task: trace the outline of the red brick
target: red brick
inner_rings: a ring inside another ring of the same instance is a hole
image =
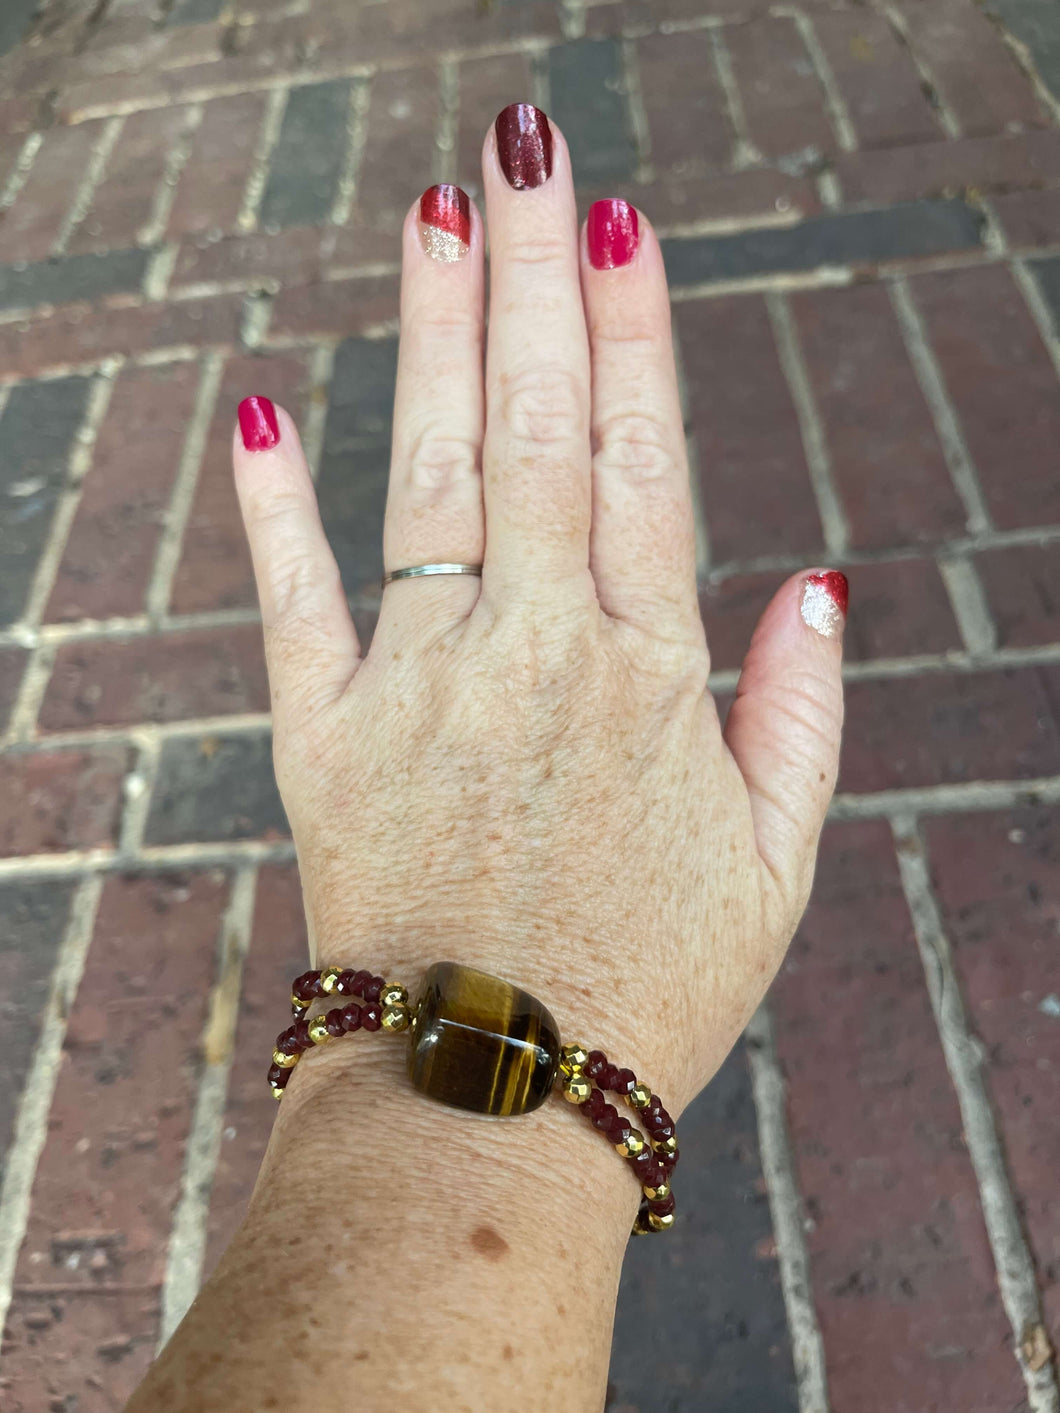
[[[787,576],[777,572],[735,575],[700,587],[699,601],[711,655],[713,671],[735,670],[741,667],[755,628],[768,603]]]
[[[120,1413],[143,1377],[154,1356],[159,1332],[160,1298],[155,1290],[120,1293],[97,1293],[87,1290],[52,1296],[16,1293],[7,1321],[4,1350],[4,1413],[52,1413],[56,1410],[76,1409],[76,1413]]]
[[[323,274],[322,248],[330,233],[310,226],[271,233],[213,241],[206,238],[184,243],[181,247],[171,281],[171,289],[212,282],[266,283],[271,280],[285,281],[292,280],[298,284],[321,279]]]
[[[179,1198],[185,1146],[195,1103],[209,995],[215,978],[217,941],[229,891],[226,876],[216,871],[184,875],[110,877],[105,884],[83,978],[69,1019],[61,1071],[49,1117],[48,1136],[34,1180],[29,1222],[16,1273],[17,1285],[43,1290],[57,1284],[96,1288],[118,1285],[158,1287],[163,1279],[172,1214]]]
[[[24,376],[75,363],[89,363],[118,352],[127,356],[187,347],[229,347],[237,341],[242,319],[242,295],[227,296],[129,307],[89,307],[83,304],[67,305],[26,323],[0,325],[0,371],[16,369]]]
[[[311,335],[347,337],[397,319],[399,310],[399,280],[396,274],[324,282],[287,288],[281,291],[274,302],[268,336]]]
[[[648,123],[652,164],[656,171],[687,177],[726,169],[730,165],[733,139],[728,122],[725,97],[714,69],[711,39],[705,31],[688,33],[656,34],[637,41],[635,48],[643,103]]]
[[[899,43],[888,22],[872,11],[825,13],[814,17],[814,28],[853,123],[860,146],[869,148],[938,139],[941,131],[922,88],[920,78],[909,51]]]
[[[1024,647],[1060,641],[1060,547],[1055,544],[1012,547],[984,552],[976,556],[975,564],[983,584],[998,632],[998,642],[1005,647]]]
[[[882,285],[866,283],[845,288],[792,294],[791,302],[816,401],[825,429],[834,478],[848,519],[853,547],[874,548],[938,540],[964,531],[967,516],[955,490],[932,421],[909,360],[889,298]]]
[[[713,556],[719,561],[780,552],[811,552],[821,545],[820,524],[808,476],[797,419],[779,362],[765,303],[757,297],[730,297],[680,303],[675,312],[699,461],[705,513]]]
[[[1057,396],[1056,373],[1022,296],[1007,268],[993,266],[925,275],[912,281],[913,296],[922,312],[950,394],[961,419],[965,437],[995,523],[1002,528],[1060,522],[1060,476],[1055,475],[1057,448],[1060,444],[1060,400]]]
[[[780,214],[793,222],[801,216],[813,216],[820,210],[819,196],[811,179],[764,168],[722,175],[690,179],[664,174],[651,183],[623,183],[623,195],[648,215],[658,229],[674,232],[691,223],[700,228],[714,222],[722,227],[736,219],[742,224],[770,223]],[[584,215],[592,201],[613,193],[613,187],[580,187],[577,194],[579,211]]]
[[[432,182],[432,158],[440,105],[435,75],[415,69],[379,73],[371,82],[366,142],[357,183],[357,205],[380,229],[398,231],[411,202]]]
[[[995,197],[992,202],[992,208],[1000,223],[1010,244],[1018,248],[1055,245],[1060,227],[1060,187],[1049,190],[1035,190],[1012,193]]]
[[[769,18],[725,29],[724,38],[729,48],[753,142],[766,158],[802,159],[806,166],[812,166],[836,145],[825,111],[821,86],[794,22],[786,18]]]
[[[141,611],[200,375],[198,363],[184,362],[124,370],[119,376],[95,447],[91,465],[45,616],[47,622],[132,615]]]
[[[73,201],[91,155],[92,147],[101,134],[102,123],[87,123],[73,128],[52,128],[47,133],[25,182],[14,203],[4,214],[0,226],[0,262],[11,263],[22,260],[37,260],[47,256]]]
[[[233,230],[239,214],[265,107],[265,94],[247,93],[216,99],[206,104],[201,124],[195,132],[189,156],[180,177],[168,225],[167,237]]]
[[[1055,1339],[1060,1327],[1060,1201],[1055,1177],[1060,1170],[1060,1130],[1054,1120],[1060,1108],[1060,975],[1057,957],[1057,934],[1060,922],[1060,824],[1055,809],[928,819],[924,824],[935,887],[973,1025],[988,1051],[987,1079],[1001,1126],[1008,1169],[1031,1246],[1045,1307],[1046,1325]]]
[[[1013,125],[1044,126],[1046,120],[1030,85],[995,27],[978,7],[963,0],[935,0],[929,5],[904,1],[901,7],[915,51],[926,61],[934,85],[959,122],[963,132],[971,135],[1003,132]]]
[[[292,59],[289,63],[278,63],[274,52],[267,50],[261,53],[241,53],[214,63],[197,64],[171,70],[152,70],[88,79],[68,85],[60,95],[56,112],[57,120],[67,123],[79,123],[118,108],[142,109],[211,100],[221,88],[231,92],[269,87],[274,79],[295,71],[301,66]]]
[[[130,725],[143,721],[167,721],[269,710],[269,696],[261,633],[256,624],[243,627],[136,638],[125,641],[72,642],[61,646],[40,714],[40,729],[61,731],[106,725]]]
[[[1060,729],[1057,722],[1055,670],[1022,669],[1004,672],[965,674],[939,674],[847,683],[847,715],[839,788],[845,791],[863,792],[998,779],[1026,779],[1060,772]]]
[[[454,168],[456,181],[475,199],[480,199],[483,189],[481,156],[486,135],[498,112],[509,103],[532,94],[529,56],[522,53],[463,60],[459,67],[459,110]]]
[[[127,248],[141,243],[141,232],[151,216],[156,193],[163,179],[167,157],[187,121],[185,109],[174,108],[133,114],[126,121],[84,221],[74,233],[68,247],[69,253]]]
[[[867,1413],[933,1413],[943,1408],[988,1413],[1021,1405],[1023,1389],[1000,1299],[956,1099],[944,1063],[887,826],[875,821],[833,825],[825,831],[813,899],[771,994],[776,1017],[778,1050],[788,1081],[788,1109],[798,1178],[812,1222],[808,1233],[814,1298],[823,1336],[832,1406]]]
[[[231,443],[236,407],[243,398],[252,394],[263,395],[283,404],[297,421],[304,405],[306,369],[303,361],[295,356],[234,358],[226,367],[206,445],[193,504],[185,532],[182,554],[173,584],[172,609],[179,614],[214,609],[255,606],[256,600],[251,562],[234,487],[231,465]]]
[[[0,856],[51,853],[110,846],[117,841],[123,781],[130,760],[125,747],[107,745],[92,749],[9,753],[0,760]]]
[[[973,188],[982,192],[1006,191],[1023,186],[1036,186],[1055,178],[1060,168],[1060,131],[1043,131],[992,137],[980,137],[874,151],[840,154],[833,163],[845,197],[849,202],[866,201],[888,204],[914,198],[938,196]],[[1055,225],[1050,238],[1055,241]]]
[[[309,954],[298,869],[293,865],[264,867],[259,876],[251,944],[243,975],[243,986],[224,1121],[224,1135],[212,1189],[208,1226],[207,1270],[212,1268],[230,1241],[243,1218],[276,1114],[276,1106],[264,1078],[276,1035],[291,1022],[288,1001],[291,980],[305,969]]]
[[[18,648],[6,648],[0,651],[0,735],[7,729],[11,711],[16,700],[28,654],[25,650]]]

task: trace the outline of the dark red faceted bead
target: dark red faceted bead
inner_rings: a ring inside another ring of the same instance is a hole
[[[342,1015],[342,1010],[338,1008],[330,1009],[326,1014],[325,1019],[328,1034],[335,1038],[342,1036],[345,1032]]]
[[[664,1123],[655,1122],[650,1129],[652,1137],[658,1141],[662,1141],[674,1136],[675,1130],[672,1122]]]
[[[360,1028],[362,1016],[361,1008],[357,1003],[351,1002],[344,1007],[341,1013],[344,1030],[348,1032],[354,1031]]]
[[[313,1043],[309,1033],[308,1022],[304,1020],[299,1020],[292,1028],[299,1051],[303,1051],[312,1047]]]
[[[599,1079],[600,1087],[611,1092],[615,1090],[618,1072],[618,1067],[609,1061]]]
[[[382,1007],[377,1001],[364,1006],[362,1011],[361,1024],[366,1031],[378,1031],[381,1026]]]
[[[292,1055],[300,1053],[300,1047],[294,1033],[296,1027],[292,1026],[278,1036],[274,1048],[286,1055]]]
[[[651,1185],[648,1181],[648,1175],[655,1165],[654,1153],[646,1147],[642,1152],[629,1160],[639,1181],[644,1185]]]
[[[595,1128],[603,1132],[609,1131],[613,1123],[618,1116],[617,1110],[611,1104],[605,1104],[597,1116],[592,1119]]]
[[[378,1002],[382,991],[386,983],[385,978],[376,976],[372,976],[363,989],[361,994],[366,1002]]]
[[[597,1081],[607,1066],[608,1062],[606,1056],[598,1050],[590,1052],[582,1071],[590,1080]]]
[[[618,1069],[612,1089],[616,1092],[623,1095],[629,1095],[637,1084],[635,1073],[627,1068]]]
[[[336,992],[341,995],[351,995],[356,994],[353,988],[353,984],[355,976],[355,972],[350,969],[342,971],[336,982]]]
[[[292,996],[296,995],[307,1002],[312,994],[310,987],[313,978],[315,974],[311,972],[306,972],[297,977],[292,986]]]
[[[306,989],[309,996],[313,998],[318,998],[324,995],[323,985],[320,972],[312,973],[312,978]]]
[[[582,1106],[582,1110],[588,1117],[593,1118],[600,1112],[606,1102],[603,1092],[597,1088],[593,1088]]]
[[[285,1087],[293,1070],[273,1064],[269,1069],[268,1076],[269,1084],[274,1084],[280,1087]]]
[[[625,1117],[620,1114],[607,1132],[611,1142],[616,1145],[625,1141],[629,1136],[632,1130],[632,1125]]]
[[[365,987],[371,979],[372,975],[370,971],[363,969],[359,969],[354,974],[350,994],[363,997]]]
[[[658,1095],[653,1094],[647,1107],[642,1111],[642,1115],[647,1121],[647,1116],[659,1113],[663,1107],[662,1102]]]
[[[673,1213],[675,1209],[675,1199],[672,1191],[666,1198],[650,1200],[649,1205],[650,1211],[660,1216],[664,1216]]]

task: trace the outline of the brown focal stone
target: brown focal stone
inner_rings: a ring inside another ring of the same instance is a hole
[[[544,1006],[530,994],[492,975],[450,961],[433,965],[427,973],[409,1057],[409,1074],[415,1087],[426,1095],[447,1105],[495,1115],[524,1114],[542,1105],[557,1075],[560,1048],[557,1024]]]

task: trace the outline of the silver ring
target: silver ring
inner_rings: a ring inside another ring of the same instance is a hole
[[[414,566],[398,569],[385,574],[382,580],[382,588],[396,580],[436,575],[471,575],[481,577],[482,565],[455,563],[438,563]]]

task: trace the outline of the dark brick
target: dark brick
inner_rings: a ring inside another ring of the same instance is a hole
[[[454,155],[454,178],[476,201],[482,195],[482,150],[486,135],[498,112],[509,103],[531,94],[530,57],[523,53],[462,60],[459,67],[460,98],[457,134],[457,149]]]
[[[235,607],[252,607],[256,602],[253,571],[232,475],[231,452],[233,428],[238,402],[250,394],[264,395],[285,406],[297,422],[305,408],[307,367],[297,355],[272,356],[247,356],[231,360],[226,366],[186,529],[181,558],[173,582],[172,605],[175,612],[188,613]]]
[[[944,196],[968,187],[981,192],[1005,192],[1024,185],[1035,186],[1053,178],[1060,164],[1060,132],[1049,130],[990,137],[979,137],[839,155],[833,163],[847,202],[892,203],[916,198]]]
[[[57,236],[91,156],[93,146],[100,136],[102,123],[87,122],[74,127],[54,127],[49,129],[18,197],[0,221],[0,264],[23,260],[35,260],[47,253]]]
[[[980,217],[961,200],[923,200],[878,210],[819,216],[795,226],[752,230],[733,235],[664,240],[663,247],[670,285],[680,286],[743,278],[772,272],[808,270],[827,265],[874,265],[886,261],[979,247],[980,243]]]
[[[620,48],[615,41],[583,39],[550,49],[548,56],[548,72],[550,87],[550,115],[562,130],[569,146],[575,180],[578,185],[625,180],[633,176],[637,161],[628,108],[625,101]]]
[[[913,143],[940,137],[940,129],[921,85],[921,80],[908,49],[899,43],[893,30],[884,18],[868,10],[824,12],[814,18],[814,28],[842,95],[862,148]]]
[[[399,280],[395,274],[347,279],[330,280],[283,289],[274,302],[269,327],[269,337],[296,336],[324,336],[345,337],[387,324],[396,324],[399,310]],[[399,249],[397,238],[392,236],[392,253],[397,259]]]
[[[168,236],[227,231],[234,227],[239,213],[265,106],[265,96],[260,93],[246,93],[216,99],[206,104],[201,122],[194,135],[188,159],[181,174],[168,224]]]
[[[92,462],[59,567],[45,619],[50,622],[138,614],[143,608],[145,595],[200,376],[198,362],[180,362],[155,366],[127,367],[119,374],[93,452]]]
[[[733,140],[726,113],[726,101],[714,69],[710,35],[703,32],[649,35],[635,43],[642,98],[649,128],[652,167],[658,172],[683,177],[723,171],[731,161]]]
[[[825,429],[834,481],[840,494],[855,548],[879,548],[941,539],[964,532],[967,514],[954,488],[931,417],[913,371],[887,292],[880,284],[866,283],[844,288],[793,293],[791,303],[817,406]]]
[[[847,570],[851,584],[850,612],[844,638],[844,656],[853,661],[942,653],[960,649],[962,645],[948,595],[936,562],[930,559],[905,559],[887,563],[852,566]]]
[[[306,968],[308,953],[305,918],[298,870],[294,864],[264,867],[259,875],[251,943],[243,974],[243,986],[227,1095],[222,1143],[211,1192],[206,1267],[211,1270],[241,1224],[278,1108],[264,1080],[262,1057],[268,1057],[277,1034],[289,1021],[285,1003],[292,979]]]
[[[349,141],[350,81],[338,80],[292,88],[273,157],[260,211],[260,222],[264,227],[322,223],[332,210]]]
[[[1028,267],[1032,272],[1051,312],[1055,329],[1060,333],[1060,256],[1049,259],[1034,261]]]
[[[770,321],[763,301],[757,297],[728,297],[681,303],[675,311],[697,452],[705,513],[713,556],[718,562],[783,551],[811,554],[821,546],[821,530],[790,392],[780,367]]]
[[[39,717],[42,730],[73,730],[102,725],[129,725],[144,721],[165,721],[269,710],[269,695],[260,628],[252,626],[120,640],[67,643],[60,648]]]
[[[1056,394],[1056,372],[1023,297],[1006,267],[989,267],[941,272],[914,279],[910,288],[922,312],[951,397],[959,414],[966,440],[995,523],[1003,528],[1060,521],[1060,477],[1055,476],[1056,450],[1060,442],[1060,399]]]
[[[0,625],[15,622],[21,614],[51,525],[55,503],[65,482],[72,444],[82,421],[90,382],[87,378],[71,377],[43,383],[26,383],[13,387],[0,421],[0,438],[5,450],[0,465],[0,560],[4,570],[0,578]]]
[[[1060,226],[1060,187],[1049,190],[1035,190],[1016,192],[995,197],[992,202],[993,210],[1011,245],[1017,248],[1023,247],[1052,246],[1056,240],[1056,234]]]
[[[1060,771],[1060,732],[1057,721],[1055,682],[1050,670],[1026,669],[992,673],[942,674],[848,683],[846,690],[847,717],[839,785],[840,790],[862,792],[997,779],[1022,779],[1052,775]]]
[[[929,5],[904,0],[901,9],[915,50],[927,63],[933,83],[960,123],[963,132],[970,135],[1004,132],[1011,126],[1042,126],[1046,120],[1028,81],[996,29],[977,7],[962,0],[935,0]]]
[[[1007,1164],[1032,1250],[1043,1298],[1046,1328],[1055,1331],[1060,1321],[1060,1203],[1055,1176],[1060,1169],[1060,1131],[1054,1121],[1060,1101],[1060,981],[1056,953],[1057,917],[1056,900],[1060,895],[1060,822],[1054,809],[927,819],[923,825],[931,862],[933,880],[974,1027],[987,1049],[986,1075],[1001,1125]]]
[[[189,842],[217,842],[248,838],[282,838],[289,832],[273,774],[269,735],[243,735],[173,738],[165,741],[144,839],[148,846]]]
[[[166,23],[170,25],[179,25],[200,23],[214,20],[219,16],[224,0],[176,0],[169,12]]]
[[[746,24],[727,26],[723,33],[739,88],[753,143],[766,158],[781,161],[789,169],[801,170],[816,169],[835,145],[835,138],[825,112],[823,91],[806,48],[792,19],[786,17],[758,19]]]
[[[19,648],[5,648],[0,651],[0,734],[6,731],[12,709],[16,700],[28,654],[26,650]]]
[[[1039,75],[1055,97],[1060,98],[1060,11],[1053,0],[986,0],[986,11],[999,19],[1007,30],[1029,50]]]
[[[366,142],[357,181],[357,205],[362,216],[377,228],[397,234],[410,204],[433,180],[432,167],[439,110],[438,90],[434,76],[419,69],[405,69],[376,75],[370,86]],[[395,239],[394,254],[396,259],[398,246]]]
[[[5,1058],[5,1083],[0,1089],[0,1182],[2,1178],[16,1114],[38,1035],[40,1016],[48,996],[52,971],[64,932],[73,885],[67,881],[17,879],[0,883],[0,1047]]]
[[[823,1334],[832,1407],[870,1413],[958,1408],[982,1412],[1020,1407],[1024,1392],[999,1294],[957,1103],[943,1058],[886,823],[837,823],[824,833],[814,897],[771,993],[779,1054],[787,1079],[791,1136],[799,1182],[811,1221],[808,1228],[814,1299]]]
[[[133,249],[97,254],[82,254],[54,261],[45,261],[24,266],[0,268],[0,309],[13,309],[99,298],[116,293],[132,293],[139,289],[149,257],[149,251]]]
[[[38,5],[37,0],[8,0],[0,14],[0,56],[8,53],[21,41],[37,11]]]
[[[185,242],[181,247],[171,281],[171,289],[213,281],[237,281],[260,287],[276,282],[301,284],[322,280],[324,271],[323,247],[334,243],[334,233],[314,227],[296,227],[273,233],[255,233],[246,237],[236,236],[221,240],[201,239]],[[392,246],[388,240],[386,254],[390,253]]]
[[[623,1267],[613,1340],[607,1405],[608,1409],[710,1409],[720,1413],[744,1413],[751,1408],[769,1409],[771,1413],[794,1413],[798,1406],[790,1346],[758,1150],[756,1118],[745,1054],[741,1047],[733,1052],[710,1084],[682,1117],[680,1135],[683,1161],[679,1173],[680,1232],[673,1241],[638,1240],[630,1244]]]
[[[89,749],[46,751],[11,751],[0,759],[0,856],[19,856],[106,847],[116,842],[120,817],[123,780],[130,761],[124,746],[105,745]]]
[[[982,581],[996,626],[1000,645],[1006,647],[1024,647],[1060,641],[1060,548],[1055,544],[1014,547],[982,552],[975,557],[975,565]]]
[[[325,436],[325,457],[336,459],[367,443],[389,442],[390,437],[397,363],[397,341],[348,339],[338,347],[334,363]]]
[[[366,590],[378,590],[383,569],[382,538],[390,459],[390,445],[375,445],[349,452],[340,458],[326,447],[317,484],[318,499],[325,529],[349,595]]]

